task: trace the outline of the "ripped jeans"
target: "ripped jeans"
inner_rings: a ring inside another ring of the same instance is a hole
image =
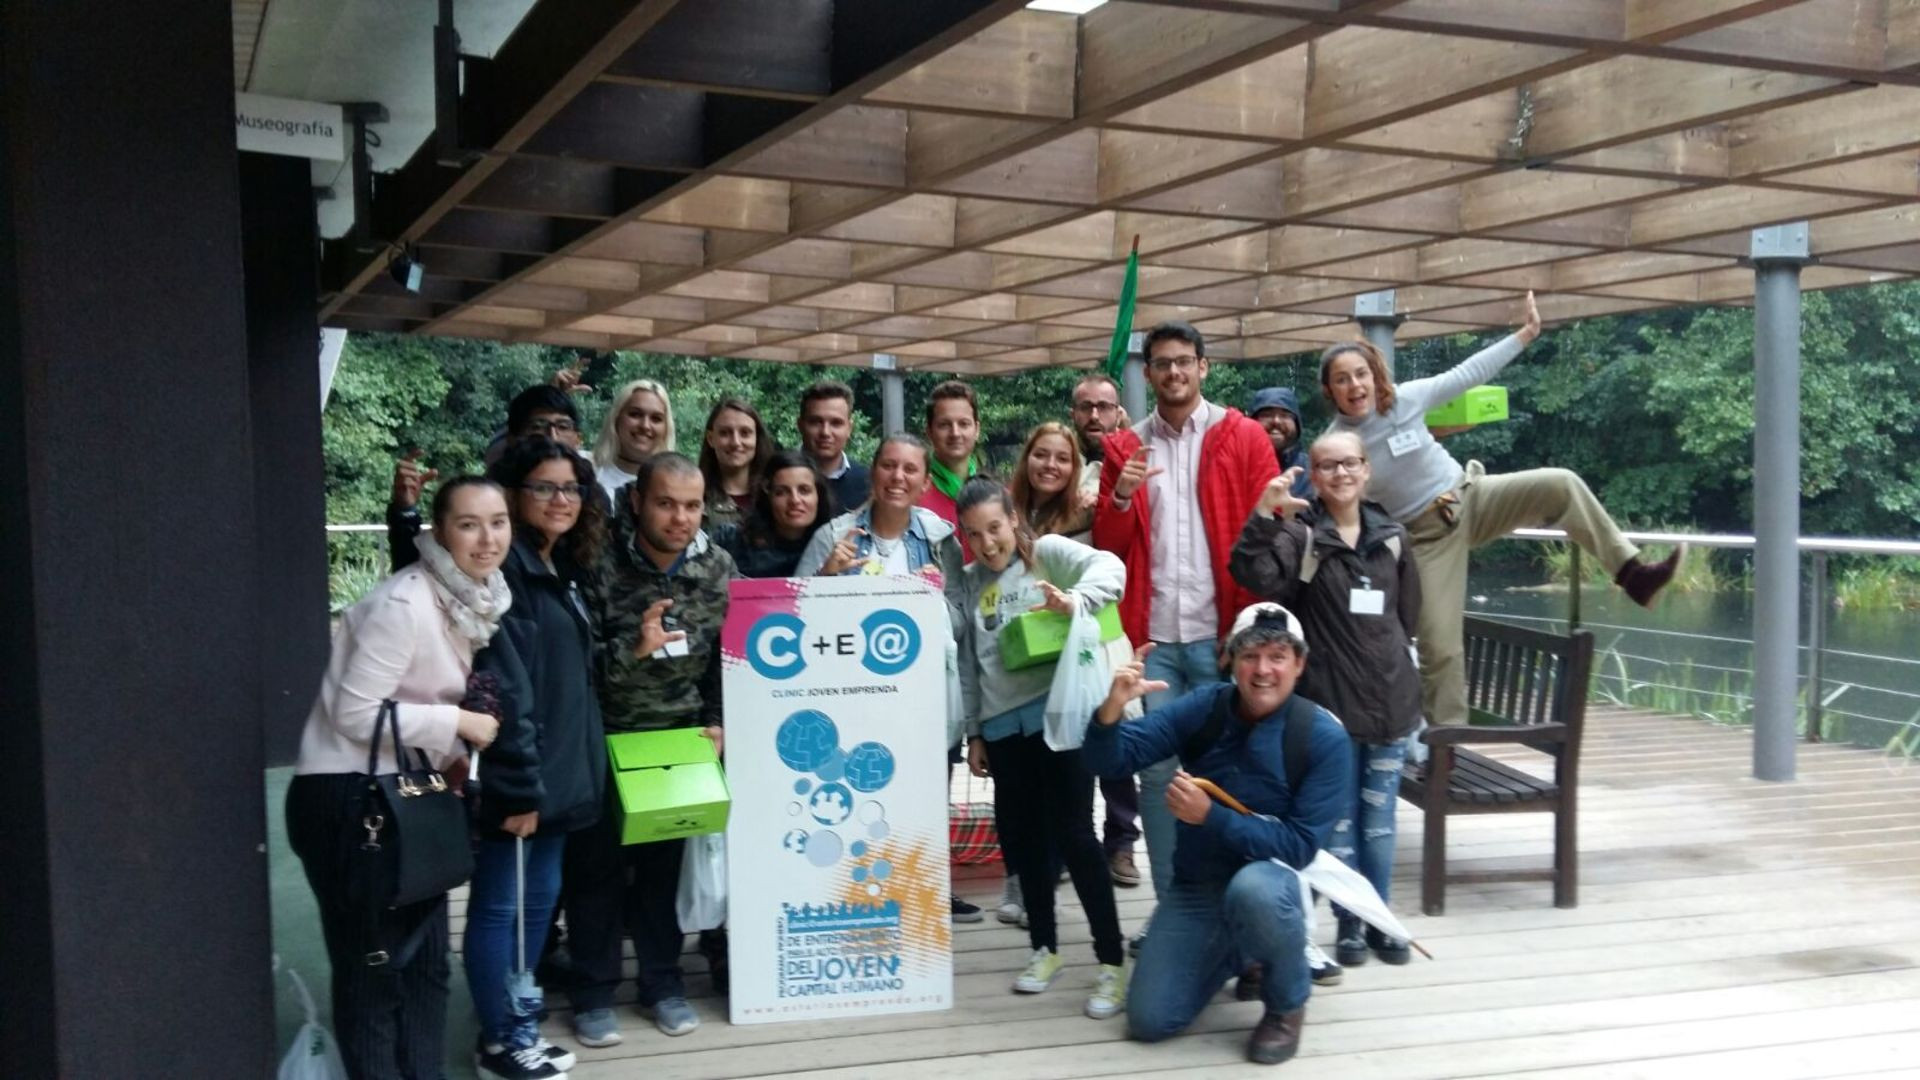
[[[1354,741],[1352,755],[1356,770],[1355,805],[1335,827],[1326,849],[1361,874],[1374,886],[1383,900],[1389,900],[1396,834],[1395,814],[1402,767],[1406,757],[1408,740],[1404,738],[1382,745]],[[1335,904],[1335,913],[1344,922],[1351,922],[1352,918]]]

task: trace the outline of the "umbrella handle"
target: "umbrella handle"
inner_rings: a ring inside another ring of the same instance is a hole
[[[1199,777],[1191,777],[1193,784],[1216,801],[1243,815],[1251,815],[1250,809],[1210,780]]]
[[[516,907],[515,938],[517,966],[516,970],[522,972],[526,971],[525,941],[525,916],[524,837],[515,836],[516,875]]]

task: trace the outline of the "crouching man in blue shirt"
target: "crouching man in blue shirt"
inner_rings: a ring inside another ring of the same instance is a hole
[[[1278,604],[1260,603],[1241,611],[1226,642],[1233,681],[1202,688],[1125,725],[1118,722],[1127,703],[1167,686],[1144,676],[1145,645],[1132,662],[1120,668],[1084,739],[1083,754],[1088,769],[1103,776],[1126,776],[1177,754],[1182,766],[1166,796],[1178,824],[1172,887],[1159,900],[1129,986],[1128,1023],[1131,1037],[1152,1043],[1184,1030],[1225,982],[1252,962],[1264,965],[1264,1016],[1251,1034],[1247,1054],[1252,1062],[1274,1065],[1295,1056],[1311,986],[1305,954],[1304,899],[1293,868],[1309,864],[1353,800],[1351,741],[1335,716],[1293,692],[1307,660],[1307,645],[1298,619]],[[1205,778],[1253,812],[1245,815],[1216,802],[1194,782]]]

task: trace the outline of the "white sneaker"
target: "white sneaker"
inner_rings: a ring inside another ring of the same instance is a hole
[[[1043,992],[1049,988],[1064,966],[1064,962],[1058,953],[1042,947],[1035,950],[1028,965],[1015,981],[1013,988],[1016,992],[1033,994]]]
[[[1017,875],[1009,874],[1005,879],[1002,898],[996,910],[996,917],[1001,923],[1022,925],[1026,925],[1026,911],[1023,905],[1020,885]]]
[[[1108,1019],[1123,1011],[1126,1007],[1127,989],[1124,967],[1119,965],[1100,965],[1094,989],[1085,1006],[1085,1015],[1097,1020]]]

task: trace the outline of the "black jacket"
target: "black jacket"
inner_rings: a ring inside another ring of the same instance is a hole
[[[856,509],[868,501],[871,489],[870,471],[866,466],[850,461],[848,467],[841,476],[827,481],[833,495],[835,507],[841,512]]]
[[[811,530],[798,541],[790,544],[775,536],[764,545],[757,544],[748,536],[745,526],[740,524],[726,524],[709,531],[712,542],[732,556],[740,576],[748,578],[779,578],[792,577],[799,561],[813,535]]]
[[[570,832],[595,824],[601,812],[607,770],[605,740],[594,682],[593,643],[586,607],[574,582],[578,576],[560,552],[555,555],[559,573],[549,569],[529,542],[516,538],[502,569],[514,598],[489,653],[485,669],[495,671],[502,684],[502,727],[494,743],[481,755],[479,817],[487,826],[496,826],[503,817],[538,806],[541,832]]]
[[[1378,504],[1366,502],[1361,505],[1361,533],[1354,548],[1343,542],[1333,519],[1316,500],[1294,521],[1251,514],[1230,557],[1229,572],[1244,588],[1264,599],[1284,604],[1301,619],[1309,647],[1309,659],[1299,692],[1327,706],[1356,740],[1379,745],[1403,737],[1416,727],[1422,708],[1421,680],[1410,651],[1422,595],[1408,535]],[[1376,616],[1351,611],[1351,592],[1358,587],[1384,591],[1384,614]],[[1311,544],[1319,562],[1310,582],[1300,582],[1302,556]]]

